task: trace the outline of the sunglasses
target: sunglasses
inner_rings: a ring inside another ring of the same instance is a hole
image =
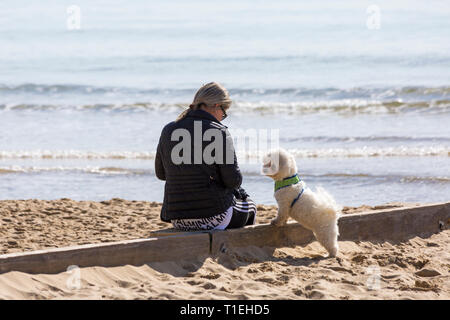
[[[224,120],[228,116],[223,106],[221,105],[220,107],[223,113],[222,120]]]

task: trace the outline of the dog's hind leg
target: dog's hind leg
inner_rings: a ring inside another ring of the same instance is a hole
[[[316,230],[314,230],[314,234],[319,243],[328,251],[330,257],[334,257],[337,255],[339,248],[337,238],[339,234],[338,229],[337,223],[333,223],[326,226],[320,228]]]

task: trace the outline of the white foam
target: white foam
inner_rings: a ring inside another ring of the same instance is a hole
[[[309,149],[288,149],[296,158],[328,158],[343,157],[347,158],[352,157],[421,157],[442,156],[446,157],[450,156],[450,146],[426,146],[416,147],[406,146],[384,147],[335,148]],[[102,159],[123,160],[127,159],[144,160],[155,160],[156,151],[145,152],[143,151],[113,151],[109,152],[91,151],[69,150],[20,150],[18,151],[0,151],[0,159],[84,159],[91,160]],[[243,160],[251,158],[258,158],[264,156],[264,150],[243,150],[236,147],[236,152],[238,159]]]
[[[123,159],[132,159],[147,160],[154,159],[155,155],[155,152],[146,152],[124,151],[101,152],[91,151],[69,150],[21,150],[17,151],[0,151],[0,159],[114,159],[118,160]]]

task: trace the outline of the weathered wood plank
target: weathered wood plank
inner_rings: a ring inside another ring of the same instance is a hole
[[[208,233],[208,231],[207,230],[203,231],[186,231],[180,230],[173,228],[168,228],[164,229],[156,230],[150,232],[149,235],[149,237],[160,237],[178,235],[186,235],[195,234]]]
[[[342,217],[339,222],[340,235],[339,240],[388,240],[397,241],[406,239],[416,236],[428,236],[441,230],[440,222],[444,223],[442,228],[447,228],[450,223],[450,203],[444,203],[442,204],[433,204],[408,208],[401,208],[381,210],[371,213],[354,214]]]
[[[365,213],[344,215],[339,220],[339,229],[340,233],[339,240],[350,240],[354,241],[369,240],[390,240],[394,241],[403,240],[416,236],[427,236],[440,231],[439,221],[443,223],[445,229],[450,225],[450,203],[442,203],[406,208],[388,209]],[[251,226],[239,229],[212,232],[212,254],[216,254],[225,247],[241,247],[250,245],[259,246],[272,246],[277,247],[285,245],[305,245],[314,239],[312,232],[304,228],[295,222],[289,222],[285,227],[276,227],[266,224]]]
[[[124,265],[128,264],[133,265],[141,265],[151,262],[181,259],[179,258],[185,256],[187,251],[192,256],[208,255],[210,252],[210,240],[208,234],[190,234],[192,235],[172,236],[160,238],[141,239],[108,243],[94,244],[29,252],[0,255],[0,273],[12,271],[20,271],[30,273],[59,273],[67,270],[68,266],[73,265],[80,267],[99,266],[108,267]]]

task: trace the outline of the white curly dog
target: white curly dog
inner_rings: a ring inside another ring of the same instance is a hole
[[[274,196],[278,204],[278,214],[276,218],[270,222],[274,225],[279,226],[285,225],[290,216],[303,226],[313,232],[317,240],[328,252],[330,257],[335,257],[339,249],[337,238],[339,234],[337,223],[341,212],[341,207],[337,205],[333,197],[326,192],[323,188],[318,187],[315,192],[305,186],[307,185],[298,177],[296,163],[294,157],[284,149],[280,149],[270,152],[264,156],[263,161],[262,173],[275,181],[275,191]]]

